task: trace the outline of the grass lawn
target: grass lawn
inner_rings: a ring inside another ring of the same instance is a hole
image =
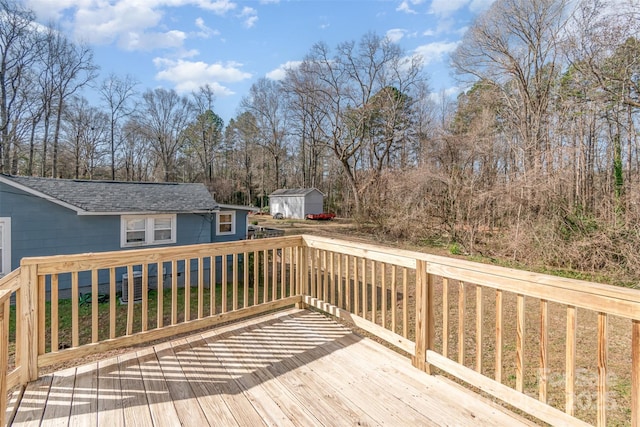
[[[200,295],[196,286],[188,288],[178,287],[172,300],[172,288],[164,289],[162,297],[162,315],[164,327],[173,323],[183,323],[188,314],[189,320],[196,320],[201,312],[204,318],[211,313],[214,306],[213,313],[221,313],[225,304],[225,311],[232,311],[234,301],[234,289],[231,283],[226,286],[226,299],[222,298],[223,286],[219,283],[215,288],[215,303],[212,305],[210,288],[202,287]],[[58,303],[58,349],[72,347],[72,299],[60,299]],[[91,343],[92,335],[92,301],[81,298],[78,307],[78,333],[79,345]],[[110,303],[108,295],[105,301],[98,303],[98,341],[105,340],[110,336]],[[119,294],[115,297],[115,337],[126,336],[128,305],[120,303]],[[148,291],[147,331],[157,328],[158,304],[158,290]],[[13,358],[15,351],[15,306],[10,306],[9,341],[10,366],[13,366]],[[46,301],[45,330],[46,353],[51,351],[51,301]],[[133,333],[142,331],[142,302],[133,303],[134,310],[133,325]],[[244,287],[240,282],[237,286],[237,309],[244,308]],[[249,285],[247,291],[247,307],[254,305],[254,287]],[[257,296],[259,303],[265,302],[264,287],[259,287]],[[271,301],[274,295],[274,291],[270,286],[265,301]],[[276,297],[280,297],[281,293],[280,283],[275,288]],[[185,297],[188,290],[189,296],[189,305],[185,304]],[[175,313],[171,310],[175,299]]]

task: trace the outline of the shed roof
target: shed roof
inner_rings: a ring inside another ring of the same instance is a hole
[[[218,209],[218,205],[204,185],[200,183],[163,183],[75,180],[17,176],[0,174],[0,181],[26,192],[74,210],[80,214],[90,215],[94,214],[151,213],[171,213],[204,212]]]
[[[274,196],[305,196],[310,193],[315,191],[323,195],[325,195],[316,188],[301,188],[297,189],[280,189],[276,190],[269,195],[269,197]]]
[[[220,203],[222,204],[218,204],[219,209],[220,209],[242,210],[252,212],[256,212],[260,211],[260,208],[252,206],[239,205],[231,204],[224,204]]]

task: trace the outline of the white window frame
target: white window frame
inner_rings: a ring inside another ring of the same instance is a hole
[[[1,277],[11,272],[11,217],[0,217],[0,226],[1,224],[3,229],[2,236],[2,241],[0,241],[0,245],[2,248],[2,267],[0,270],[0,277]]]
[[[236,211],[218,211],[216,218],[216,235],[220,236],[225,235],[234,235],[236,232]],[[229,222],[221,222],[221,215],[231,215],[231,231],[221,231],[221,224],[229,224]]]
[[[174,214],[165,214],[163,215],[125,215],[121,216],[121,247],[136,247],[154,245],[169,244],[176,243],[177,226],[176,215]],[[145,220],[145,237],[144,241],[138,242],[127,242],[127,223],[131,220]],[[171,239],[155,240],[155,219],[170,219],[171,235]]]

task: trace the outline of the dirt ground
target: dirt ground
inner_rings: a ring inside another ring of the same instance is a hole
[[[271,227],[283,230],[285,235],[308,234],[322,235],[328,237],[338,237],[345,232],[353,233],[358,229],[352,221],[338,218],[331,220],[303,220],[283,219],[279,220],[273,219],[268,215],[252,215],[248,218],[250,223],[255,222],[260,226]]]
[[[284,231],[285,235],[308,234],[374,244],[380,244],[391,247],[409,250],[417,250],[437,255],[451,256],[449,252],[444,248],[425,247],[417,248],[404,242],[394,239],[390,239],[385,236],[375,233],[371,226],[361,227],[351,219],[337,218],[330,220],[323,221],[307,220],[294,220],[290,219],[276,220],[267,215],[254,215],[249,217],[250,223],[257,221],[257,225],[267,227],[273,227]]]

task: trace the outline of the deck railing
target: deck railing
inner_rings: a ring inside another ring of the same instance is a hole
[[[0,280],[0,412],[0,425],[5,425],[5,416],[7,405],[8,390],[17,385],[22,383],[20,377],[20,369],[16,368],[14,363],[10,363],[9,352],[10,354],[10,342],[13,341],[11,348],[12,357],[15,357],[15,337],[12,341],[9,337],[10,325],[10,303],[12,299],[16,302],[16,306],[21,305],[22,300],[20,296],[21,276],[20,269],[17,269],[1,279]]]
[[[311,236],[292,236],[238,242],[24,259],[20,268],[0,280],[0,364],[0,425],[4,425],[8,390],[38,378],[40,368],[107,350],[144,343],[293,305],[311,306],[348,321],[405,352],[417,367],[428,372],[443,372],[526,413],[551,424],[607,424],[608,420],[640,427],[640,291],[556,277],[384,247]],[[120,305],[114,296],[124,289],[128,303]]]

